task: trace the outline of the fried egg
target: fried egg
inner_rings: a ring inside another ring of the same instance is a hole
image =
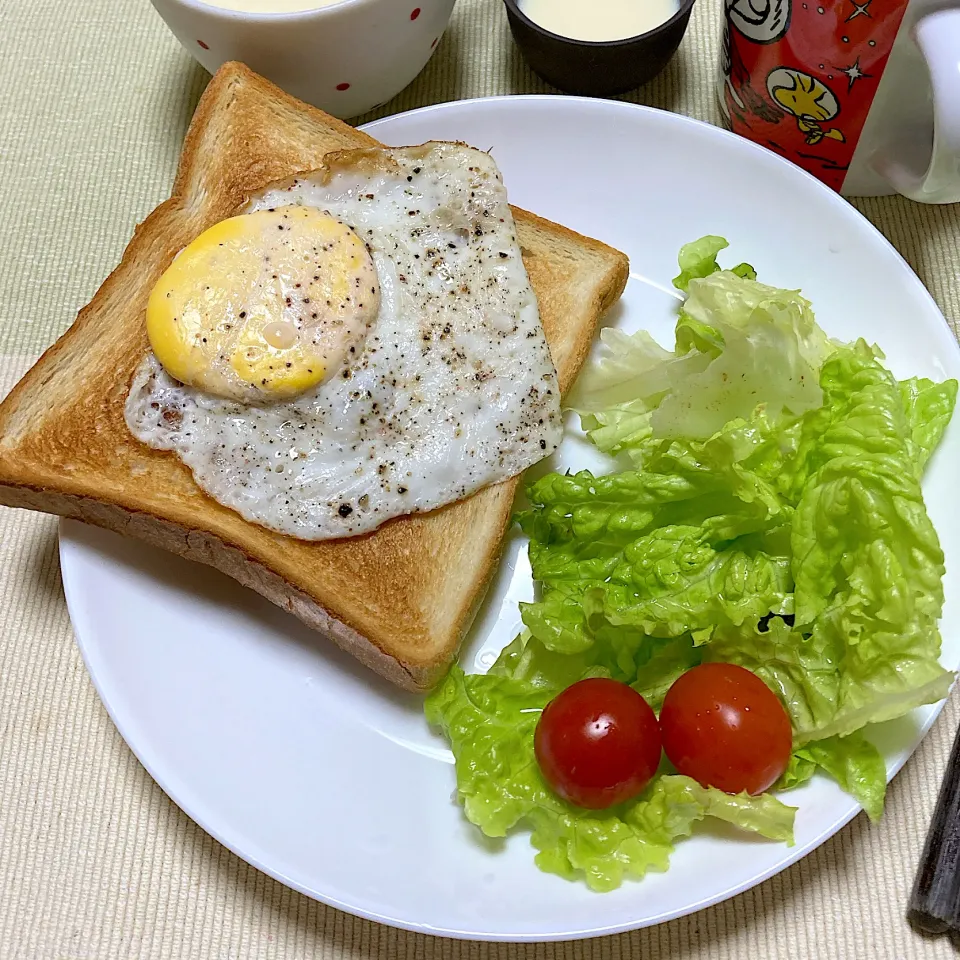
[[[156,449],[172,451],[188,466],[201,489],[248,520],[306,541],[360,535],[397,516],[433,510],[521,472],[556,449],[562,433],[557,379],[498,169],[490,155],[461,145],[434,143],[419,147],[345,151],[317,172],[271,186],[250,201],[242,213],[211,228],[178,255],[151,295],[146,321],[151,346],[133,379],[125,410],[128,427],[138,439]]]

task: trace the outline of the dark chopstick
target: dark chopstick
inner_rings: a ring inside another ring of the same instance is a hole
[[[960,931],[960,732],[958,730],[941,786],[910,901],[907,915],[911,924],[927,933],[940,934],[950,931]]]

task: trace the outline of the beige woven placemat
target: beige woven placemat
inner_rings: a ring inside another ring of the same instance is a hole
[[[632,934],[580,943],[520,946],[463,944],[399,932],[323,907],[263,876],[210,839],[168,800],[126,748],[94,693],[74,643],[59,581],[55,520],[3,509],[0,513],[0,957],[6,958],[368,958],[592,958],[596,960],[706,958],[892,958],[953,956],[950,945],[913,935],[902,916],[959,711],[955,696],[925,742],[892,787],[884,820],[874,827],[860,817],[804,861],[750,892],[691,917]],[[184,131],[207,77],[181,50],[146,0],[0,0],[0,390],[5,390],[67,325],[117,261],[133,227],[168,193]],[[499,0],[460,0],[451,26],[428,69],[380,115],[433,102],[488,94],[546,91],[516,57]],[[960,206],[925,208],[892,198],[858,204],[911,262],[955,327],[960,317]],[[712,91],[718,0],[701,0],[680,53],[668,70],[635,99],[709,120],[715,119]]]

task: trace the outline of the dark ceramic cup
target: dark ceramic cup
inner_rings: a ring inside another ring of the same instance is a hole
[[[590,96],[609,96],[629,91],[649,81],[663,70],[676,51],[686,30],[695,0],[681,0],[678,12],[658,27],[634,37],[618,40],[597,42],[572,39],[553,33],[534,22],[523,13],[518,0],[504,0],[513,37],[531,69],[547,82],[567,93]]]

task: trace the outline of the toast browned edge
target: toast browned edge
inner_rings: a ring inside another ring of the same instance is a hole
[[[150,289],[177,251],[207,226],[235,212],[250,194],[268,183],[316,168],[329,150],[376,145],[374,139],[289,96],[241,64],[228,63],[217,72],[201,98],[186,137],[171,196],[138,226],[118,265],[63,336],[49,348],[0,405],[0,503],[72,517],[134,537],[218,569],[300,618],[395,684],[411,690],[429,689],[446,671],[481,599],[498,557],[519,478],[513,478],[432,513],[399,518],[360,538],[312,543],[294,540],[249,523],[203,494],[176,456],[148,448],[132,439],[123,420],[123,405],[133,372],[147,347],[142,315]],[[535,291],[563,391],[571,385],[589,350],[597,320],[622,294],[628,275],[627,257],[610,247],[513,208],[524,260]],[[581,292],[565,274],[582,260],[586,290]],[[582,310],[586,318],[576,326],[567,319]]]

